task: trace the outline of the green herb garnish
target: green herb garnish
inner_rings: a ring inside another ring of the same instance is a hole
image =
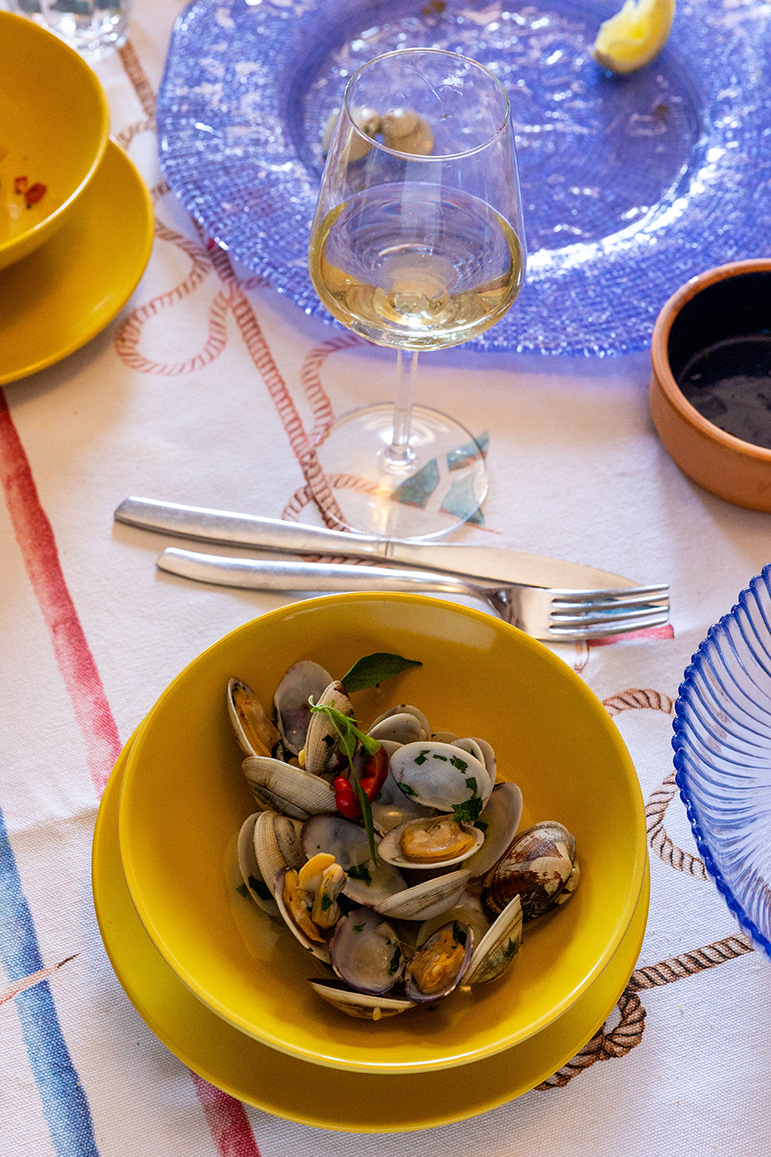
[[[457,823],[467,822],[474,823],[478,818],[483,806],[483,802],[481,798],[477,796],[472,796],[471,798],[459,804],[453,805],[453,817]]]
[[[407,669],[422,665],[420,662],[404,658],[398,655],[384,652],[379,652],[363,657],[357,661],[340,681],[348,694],[377,685],[385,680],[398,674]]]
[[[367,863],[356,865],[354,865],[347,869],[347,873],[349,877],[359,880],[367,884],[371,884],[371,875]]]
[[[377,864],[377,853],[375,843],[375,836],[370,801],[361,787],[353,763],[358,744],[370,755],[375,754],[381,746],[378,740],[374,739],[359,728],[356,721],[334,706],[323,704],[314,704],[312,695],[309,699],[311,712],[325,714],[330,720],[338,735],[338,747],[349,763],[349,779],[355,790],[361,811],[373,863]]]

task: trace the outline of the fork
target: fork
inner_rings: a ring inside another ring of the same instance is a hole
[[[669,596],[666,584],[595,590],[543,588],[513,583],[489,582],[423,570],[350,564],[329,564],[294,561],[247,559],[212,555],[168,547],[157,559],[158,568],[181,577],[214,584],[255,590],[368,591],[430,591],[479,598],[499,617],[538,639],[554,642],[582,641],[661,626],[669,620]]]

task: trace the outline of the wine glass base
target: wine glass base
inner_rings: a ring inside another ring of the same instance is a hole
[[[412,410],[409,441],[410,461],[404,464],[389,462],[394,413],[392,404],[377,404],[345,413],[332,427],[318,450],[318,459],[330,485],[337,509],[327,512],[347,529],[386,538],[405,539],[430,539],[445,536],[467,521],[481,521],[480,507],[488,491],[486,444],[458,422],[431,408],[415,406]]]

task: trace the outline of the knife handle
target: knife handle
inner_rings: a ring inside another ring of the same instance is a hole
[[[232,514],[210,509],[129,497],[117,507],[114,516],[117,521],[149,530],[162,530],[173,535],[226,545],[237,545],[290,553],[344,554],[349,557],[384,559],[386,551],[386,541],[370,536],[287,522],[283,520],[240,514]]]
[[[209,555],[176,548],[166,548],[156,560],[157,568],[184,578],[221,585],[257,590],[311,590],[315,592],[354,591],[437,591],[447,593],[483,597],[485,588],[481,585],[433,572],[420,570],[406,571],[395,568],[349,564],[333,565],[284,560],[256,560]]]

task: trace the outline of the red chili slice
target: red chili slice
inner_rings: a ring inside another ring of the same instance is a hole
[[[37,182],[24,191],[25,201],[29,205],[39,202],[47,190],[47,185]]]

